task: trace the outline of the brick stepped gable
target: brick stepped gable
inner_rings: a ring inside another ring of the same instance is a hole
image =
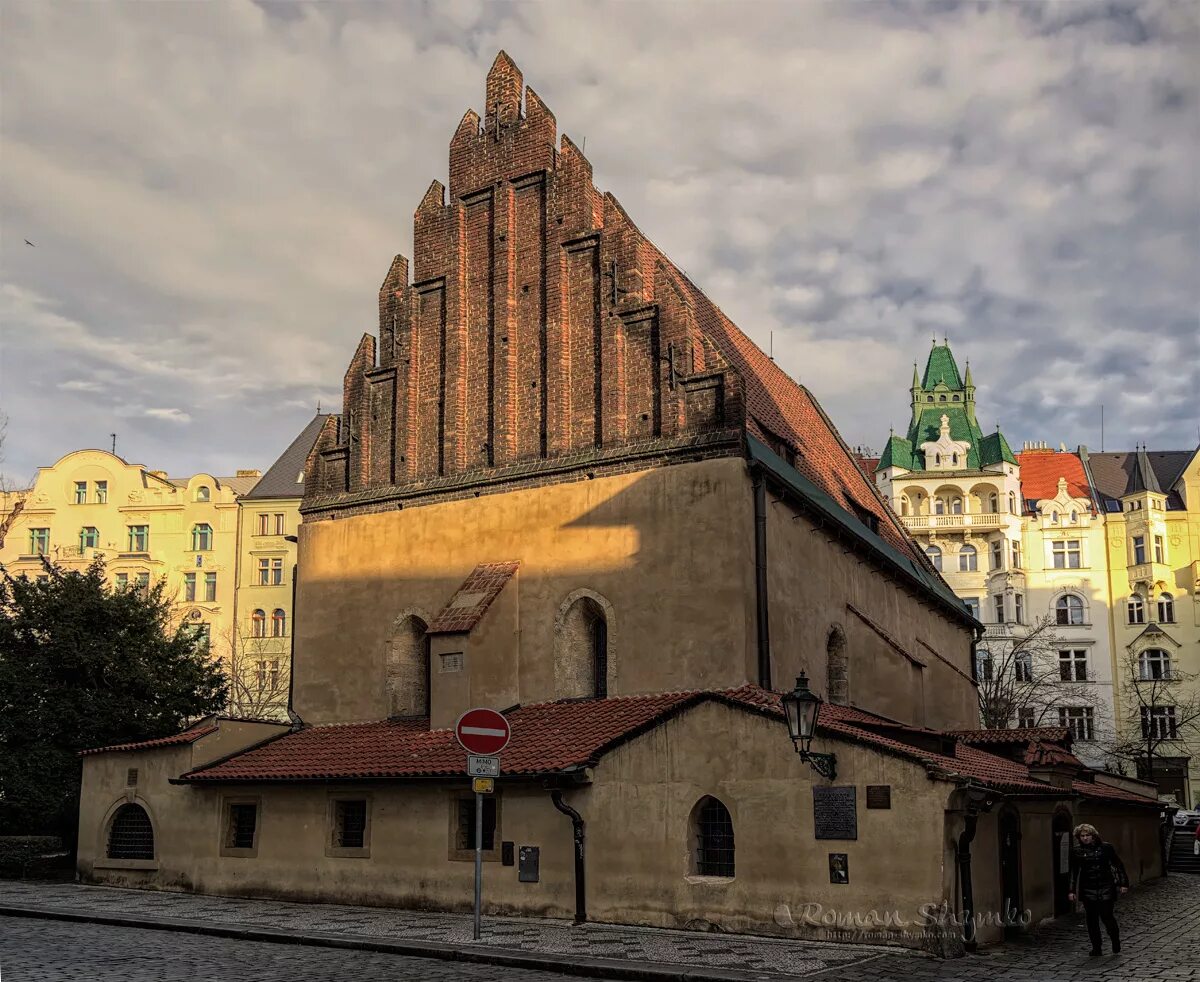
[[[565,133],[559,142],[555,117],[531,88],[524,88],[520,69],[501,51],[487,76],[485,117],[468,110],[449,143],[449,192],[435,179],[415,211],[413,282],[404,256],[395,257],[379,292],[379,337],[363,336],[344,379],[343,419],[329,421],[310,459],[305,513],[316,519],[337,510],[375,510],[389,500],[469,483],[475,488],[538,472],[538,463],[611,464],[623,447],[646,454],[675,446],[693,455],[744,428],[757,435],[847,510],[864,509],[878,516],[881,536],[911,556],[909,540],[809,393],[777,367],[637,229],[612,194],[594,188],[590,163]]]

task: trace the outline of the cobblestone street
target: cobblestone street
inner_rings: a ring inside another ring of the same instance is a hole
[[[482,952],[469,941],[470,919],[466,916],[325,905],[305,905],[0,880],[0,976],[7,982],[87,979],[240,982],[284,980],[509,979],[518,982],[562,978],[556,968],[578,977],[757,979],[818,978],[832,982],[974,982],[981,977],[1027,982],[1064,982],[1089,979],[1200,980],[1200,877],[1174,875],[1129,894],[1119,907],[1124,953],[1092,958],[1079,914],[1043,926],[1033,936],[960,959],[941,962],[913,952],[871,946],[827,944],[598,925],[575,928],[562,922],[507,918],[487,918]],[[418,957],[422,949],[538,958],[538,969]],[[121,925],[2,915],[5,909],[44,910],[48,915],[120,919]],[[199,930],[259,930],[288,943],[190,933],[188,924]],[[410,945],[406,953],[334,948],[329,944]],[[169,931],[132,926],[138,922],[173,929]]]

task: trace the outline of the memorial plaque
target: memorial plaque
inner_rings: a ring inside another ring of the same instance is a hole
[[[840,839],[857,840],[856,786],[838,786],[836,787],[813,787],[814,807],[814,823],[815,839]]]
[[[830,881],[833,884],[849,884],[848,861],[848,854],[840,853],[829,853],[829,859]]]
[[[891,785],[875,785],[866,787],[866,805],[868,809],[891,809]]]

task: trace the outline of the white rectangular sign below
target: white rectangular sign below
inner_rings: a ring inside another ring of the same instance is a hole
[[[498,777],[500,770],[500,758],[496,756],[489,756],[467,755],[467,772],[470,777]]]

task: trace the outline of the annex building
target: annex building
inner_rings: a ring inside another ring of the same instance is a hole
[[[896,942],[953,951],[962,935],[952,923],[911,928],[926,907],[952,920],[987,910],[979,938],[1001,937],[1000,912],[1030,909],[1035,920],[1065,908],[1065,879],[1050,858],[1073,821],[1088,818],[1119,846],[1135,881],[1161,875],[1157,801],[1144,784],[1084,769],[1065,729],[1028,729],[996,738],[978,732],[974,644],[981,628],[858,465],[810,393],[773,364],[637,227],[612,195],[595,188],[591,166],[503,52],[487,76],[484,115],[467,111],[450,140],[448,187],[434,180],[415,211],[413,263],[396,256],[380,288],[378,333],[361,338],[345,376],[343,414],[324,420],[304,467],[289,727],[211,719],[155,742],[98,749],[85,755],[78,872],[86,881],[294,899],[464,909],[471,903],[474,808],[450,726],[470,706],[503,710],[514,734],[483,818],[488,910],[631,923],[821,937],[827,926],[804,919],[805,906],[901,912],[911,929],[892,928]],[[836,754],[836,772],[825,778],[793,751],[780,700],[802,671],[823,698],[813,749]]]

